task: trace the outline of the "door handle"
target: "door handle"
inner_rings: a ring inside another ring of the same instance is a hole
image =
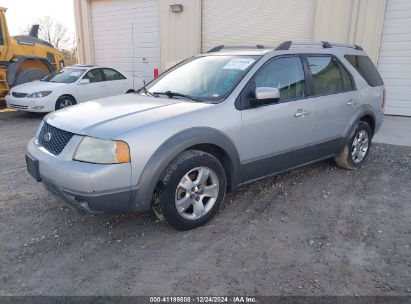
[[[359,102],[359,100],[357,99],[350,99],[347,103],[347,105],[352,106],[354,106],[358,104]]]
[[[298,109],[297,112],[294,113],[294,117],[301,117],[311,114],[311,111],[302,109]]]

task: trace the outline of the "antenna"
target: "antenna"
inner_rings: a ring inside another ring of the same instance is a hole
[[[134,45],[134,23],[131,23],[131,32],[132,52],[132,72],[133,86],[133,90],[135,90],[135,58],[134,54],[135,50]]]

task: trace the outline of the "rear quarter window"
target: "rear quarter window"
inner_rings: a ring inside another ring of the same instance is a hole
[[[345,59],[347,59],[350,63],[359,73],[370,86],[375,87],[382,86],[383,82],[375,66],[368,56],[360,55],[344,55]]]

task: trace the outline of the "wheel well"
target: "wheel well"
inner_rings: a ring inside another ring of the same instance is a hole
[[[366,115],[362,117],[361,116],[360,121],[362,121],[368,123],[371,129],[372,135],[372,136],[374,135],[375,127],[375,122],[374,118],[370,115]]]
[[[231,159],[227,153],[227,152],[218,146],[213,144],[200,144],[189,147],[187,150],[199,150],[210,154],[217,158],[223,166],[226,173],[227,179],[227,190],[231,190],[233,185],[232,184],[232,163]]]
[[[77,104],[77,102],[74,96],[73,96],[69,94],[64,94],[58,97],[59,100],[60,98],[66,96],[72,98]]]

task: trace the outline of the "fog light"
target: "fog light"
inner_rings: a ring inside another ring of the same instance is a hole
[[[44,109],[44,106],[37,106],[33,107],[33,110],[39,110]]]

